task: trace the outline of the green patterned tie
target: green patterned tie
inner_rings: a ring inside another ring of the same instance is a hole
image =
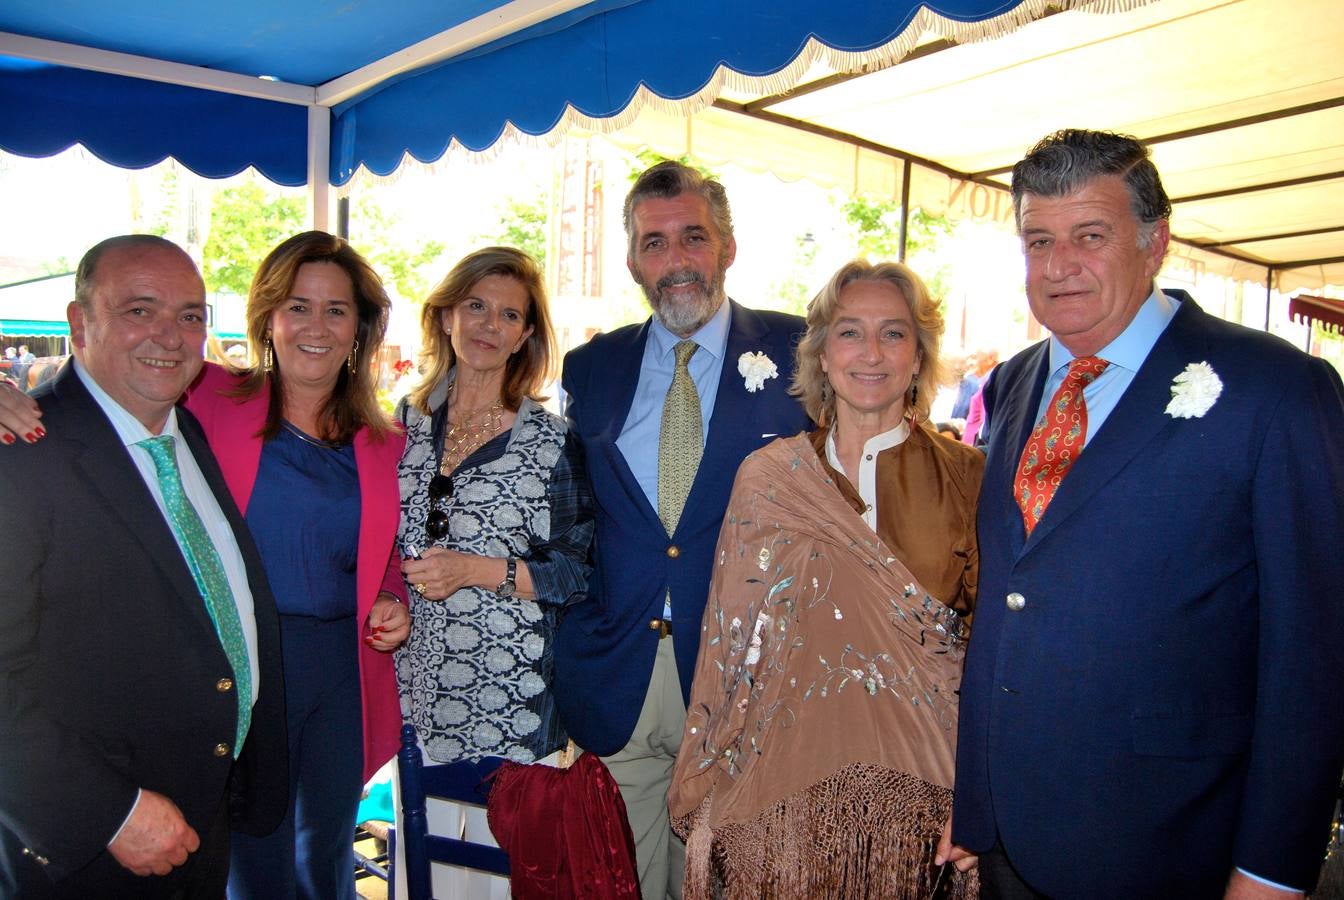
[[[703,451],[702,415],[697,390],[688,368],[689,360],[699,348],[695,341],[683,340],[674,346],[676,361],[673,378],[665,399],[662,416],[659,449],[658,490],[659,516],[669,536],[675,531],[696,474]]]
[[[141,440],[137,445],[147,450],[154,462],[159,483],[173,532],[206,603],[207,609],[233,670],[238,702],[238,717],[233,756],[238,756],[249,728],[252,710],[250,662],[238,610],[218,552],[197,512],[184,491],[174,450],[175,439],[169,434]]]

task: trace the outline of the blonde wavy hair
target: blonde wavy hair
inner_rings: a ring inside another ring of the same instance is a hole
[[[905,397],[905,414],[916,423],[927,421],[934,396],[947,379],[947,369],[939,354],[945,324],[939,306],[931,297],[922,279],[906,265],[896,262],[871,263],[864,259],[855,259],[841,267],[807,306],[806,330],[797,347],[795,371],[788,393],[799,398],[809,416],[820,426],[834,423],[836,396],[821,365],[829,329],[836,313],[841,293],[846,286],[857,281],[878,281],[892,284],[908,302],[916,328],[919,371]]]

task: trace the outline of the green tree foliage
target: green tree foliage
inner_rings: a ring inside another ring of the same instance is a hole
[[[696,170],[707,179],[720,180],[718,173],[698,161],[687,153],[674,158],[667,157],[649,148],[644,148],[634,153],[634,159],[637,165],[628,173],[628,180],[632,185],[644,171],[656,164],[670,159]]]
[[[805,317],[807,306],[818,288],[814,282],[820,277],[816,270],[816,261],[818,254],[818,245],[811,232],[796,238],[796,252],[785,277],[771,284],[770,293],[780,301],[779,310]]]
[[[182,186],[179,174],[175,167],[166,167],[163,172],[159,189],[156,208],[148,211],[144,209],[145,204],[138,195],[134,201],[136,218],[149,217],[142,223],[145,233],[168,238],[171,226],[178,219],[179,215]]]
[[[264,189],[254,182],[247,182],[218,191],[212,204],[209,237],[203,249],[203,275],[208,290],[246,296],[257,265],[276,244],[302,229],[305,221],[304,202],[298,197],[269,197]]]
[[[368,258],[385,282],[400,298],[419,303],[442,274],[431,271],[431,267],[445,251],[445,245],[437,240],[425,241],[417,247],[410,247],[398,238],[396,231],[396,218],[385,213],[370,196],[363,195],[354,203],[351,219],[351,243]]]
[[[900,203],[895,200],[874,200],[864,197],[848,197],[840,204],[845,220],[855,229],[859,254],[875,261],[900,261]],[[918,265],[918,258],[933,250],[938,242],[952,234],[952,225],[944,216],[933,216],[918,207],[911,211],[907,224],[906,257],[924,281],[932,296],[941,303],[947,291],[948,267],[944,264],[925,270]]]
[[[482,245],[499,245],[515,247],[529,254],[545,273],[548,241],[548,214],[545,197],[529,201],[510,197],[497,211],[499,219],[495,232],[477,235],[478,243]]]
[[[67,256],[61,255],[54,260],[43,261],[40,265],[40,270],[43,275],[63,275],[75,272],[75,266]]]
[[[899,260],[901,256],[899,243],[900,235],[900,203],[894,199],[877,201],[862,197],[850,197],[840,205],[845,218],[857,230],[859,251],[872,260]],[[951,225],[944,217],[931,215],[916,207],[910,214],[907,232],[907,256],[929,248],[940,239],[951,234]]]

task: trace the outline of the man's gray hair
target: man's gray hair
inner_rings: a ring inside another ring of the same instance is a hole
[[[697,194],[705,199],[720,240],[726,245],[733,236],[732,218],[725,189],[718,181],[704,176],[695,169],[673,160],[664,160],[643,172],[632,187],[624,202],[623,221],[628,240],[628,252],[634,256],[636,235],[633,230],[633,210],[637,204],[652,197],[673,198],[685,193]]]
[[[1021,200],[1026,193],[1053,199],[1074,193],[1095,177],[1117,175],[1123,179],[1129,194],[1133,213],[1139,224],[1139,247],[1148,247],[1158,220],[1170,219],[1171,204],[1146,146],[1134,137],[1107,132],[1078,129],[1064,129],[1048,136],[1035,145],[1027,155],[1012,168],[1012,191],[1017,227],[1021,229]]]

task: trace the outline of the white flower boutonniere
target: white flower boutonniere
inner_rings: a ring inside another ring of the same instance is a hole
[[[766,380],[777,377],[778,371],[774,362],[762,352],[745,352],[738,359],[738,371],[744,377],[746,389],[750,392],[755,392],[762,389]]]
[[[1176,418],[1194,418],[1203,417],[1214,404],[1222,392],[1223,384],[1213,368],[1206,362],[1191,363],[1173,379],[1171,387],[1172,398],[1165,410],[1166,414]]]

